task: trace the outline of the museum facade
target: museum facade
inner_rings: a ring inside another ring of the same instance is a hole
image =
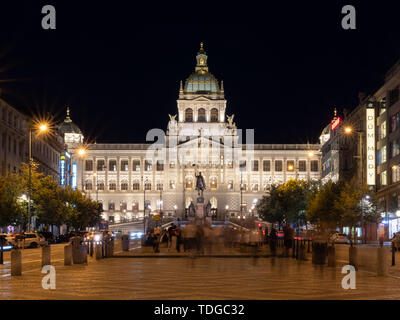
[[[156,214],[162,212],[164,216],[184,217],[191,202],[196,201],[197,193],[195,189],[196,175],[202,173],[207,187],[204,193],[205,203],[210,202],[214,218],[222,219],[226,216],[241,216],[256,215],[256,203],[268,190],[272,184],[284,183],[290,179],[317,180],[321,179],[320,144],[254,144],[254,130],[239,130],[234,123],[234,115],[228,116],[223,84],[209,72],[206,53],[202,43],[196,59],[195,71],[184,82],[180,83],[176,115],[169,115],[169,123],[166,131],[152,129],[147,135],[151,141],[143,144],[95,144],[83,145],[83,134],[72,122],[68,114],[67,118],[61,126],[71,157],[72,173],[72,187],[82,189],[88,197],[102,202],[105,220],[116,223],[142,217],[144,212]]]

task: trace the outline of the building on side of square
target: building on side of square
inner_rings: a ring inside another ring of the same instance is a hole
[[[184,83],[180,84],[176,115],[169,115],[169,121],[166,132],[152,131],[147,134],[155,136],[155,143],[139,144],[87,144],[84,156],[79,157],[77,151],[83,141],[83,136],[79,129],[74,127],[65,133],[68,152],[72,155],[73,181],[72,185],[84,191],[86,195],[103,203],[104,218],[112,222],[118,222],[127,219],[143,217],[144,205],[149,212],[162,212],[166,215],[175,216],[183,218],[191,201],[196,201],[197,193],[195,189],[196,175],[200,173],[204,176],[207,188],[204,193],[206,203],[210,201],[214,217],[222,220],[226,215],[235,216],[257,215],[255,204],[268,190],[271,184],[283,183],[291,179],[320,180],[320,144],[287,145],[283,144],[254,144],[253,131],[239,130],[234,122],[234,115],[227,116],[223,82],[219,82],[209,71],[207,61],[208,57],[202,44],[196,58],[195,70]],[[246,144],[242,142],[246,136]]]

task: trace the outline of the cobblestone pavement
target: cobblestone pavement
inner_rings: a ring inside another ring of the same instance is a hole
[[[97,261],[90,257],[87,265],[64,266],[61,261],[55,262],[57,284],[56,291],[44,290],[41,285],[43,275],[39,268],[26,272],[20,277],[0,277],[0,299],[179,299],[330,299],[400,299],[400,279],[385,277],[377,277],[369,272],[357,271],[357,289],[347,291],[341,288],[342,276],[340,262],[336,268],[313,266],[310,261],[299,262],[291,258],[203,258],[178,259],[170,258],[111,258]]]

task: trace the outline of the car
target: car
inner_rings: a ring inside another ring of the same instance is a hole
[[[341,234],[337,232],[334,233],[329,236],[329,240],[335,243],[342,244],[347,244],[349,241],[348,236],[344,234]]]
[[[40,246],[43,246],[48,244],[48,242],[43,236],[38,233],[34,232],[31,233],[17,234],[14,239],[12,244],[16,247],[32,248],[36,248]]]
[[[100,244],[103,239],[104,235],[105,234],[101,231],[91,231],[85,235],[84,240],[85,244],[87,244],[93,241],[95,245],[96,244]]]
[[[14,246],[12,242],[12,236],[8,234],[0,233],[0,250],[6,251],[10,250],[14,248]]]
[[[52,232],[50,232],[40,231],[42,232],[38,232],[38,234],[44,237],[48,243],[55,243],[55,237]]]

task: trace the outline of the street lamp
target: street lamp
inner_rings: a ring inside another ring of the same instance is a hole
[[[33,162],[32,155],[32,133],[34,130],[39,134],[44,133],[48,131],[49,125],[45,122],[41,122],[43,123],[35,124],[37,125],[30,124],[29,129],[29,151],[28,172],[28,232],[32,231],[31,230],[31,195],[32,191],[31,182],[32,160]]]

